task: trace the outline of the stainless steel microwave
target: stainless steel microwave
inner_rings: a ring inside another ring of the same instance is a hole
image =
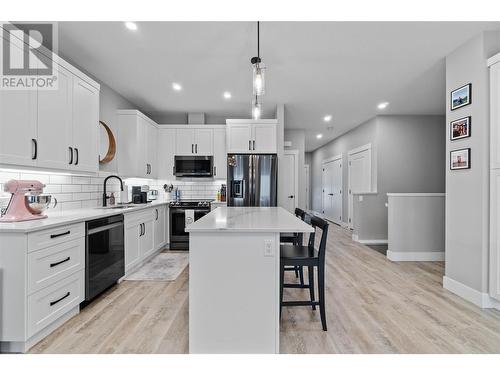
[[[209,177],[213,176],[213,156],[175,156],[174,163],[174,175],[178,177]]]

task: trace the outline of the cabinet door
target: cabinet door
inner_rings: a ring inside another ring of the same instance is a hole
[[[27,166],[32,166],[36,165],[35,144],[37,137],[36,127],[37,125],[37,94],[36,90],[0,90],[0,163]]]
[[[72,153],[70,147],[73,148],[72,129],[72,88],[73,76],[70,72],[63,68],[54,64],[54,69],[57,70],[58,78],[58,88],[54,90],[38,90],[37,132],[38,138],[38,154],[37,165],[41,167],[63,169],[72,169],[75,160],[74,149]]]
[[[141,177],[148,178],[149,176],[148,172],[149,172],[147,157],[147,146],[148,128],[149,124],[141,118],[136,117],[137,124],[137,138],[132,141],[136,142],[136,164],[137,168],[136,177]]]
[[[147,130],[147,162],[149,165],[149,178],[156,178],[158,174],[157,150],[158,129],[154,126],[148,123]]]
[[[176,155],[190,155],[194,154],[195,134],[195,129],[176,129]]]
[[[195,153],[200,156],[213,155],[213,129],[195,129]]]
[[[158,144],[158,178],[165,179],[171,181],[175,178],[173,173],[174,167],[174,159],[176,147],[176,129],[159,129]]]
[[[165,221],[166,210],[165,206],[155,208],[153,211],[154,217],[153,216],[155,232],[154,235],[154,242],[155,244],[154,249],[156,250],[160,248],[165,244],[166,240],[166,219]]]
[[[500,133],[499,129],[500,125],[500,63],[490,66],[490,134],[491,132],[490,141],[490,160],[491,168],[494,169],[500,168]],[[475,122],[473,126],[476,126]],[[472,119],[473,123],[474,119]]]
[[[136,265],[139,261],[139,249],[141,229],[142,229],[140,224],[136,222],[129,224],[125,229],[125,272],[127,272]]]
[[[253,124],[253,140],[256,144],[252,144],[252,148],[255,153],[277,153],[276,134],[276,126],[273,124]]]
[[[151,254],[154,250],[154,227],[153,218],[151,217],[150,219],[143,221],[143,234],[140,238],[140,259],[143,260],[147,256]]]
[[[213,139],[214,165],[214,177],[217,179],[226,179],[227,173],[227,164],[226,141],[226,129],[214,129]]]
[[[73,77],[73,146],[75,150],[75,159],[73,165],[74,169],[80,171],[93,172],[97,172],[99,167],[98,160],[98,135],[99,113],[99,91],[95,88],[77,77]]]
[[[251,145],[250,143],[252,139],[252,126],[249,124],[229,124],[227,127],[227,153],[251,153]]]

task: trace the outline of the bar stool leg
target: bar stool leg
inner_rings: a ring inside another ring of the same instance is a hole
[[[319,264],[318,269],[318,277],[319,295],[320,313],[322,325],[324,331],[327,331],[326,315],[325,308],[325,282],[324,265]]]
[[[304,283],[304,278],[303,267],[301,266],[299,266],[300,283],[303,287]]]
[[[308,266],[308,276],[309,286],[310,298],[311,302],[314,302],[315,301],[314,282],[314,267],[312,266]],[[316,310],[316,306],[314,305],[312,305],[312,310]],[[303,279],[302,282],[303,284]]]

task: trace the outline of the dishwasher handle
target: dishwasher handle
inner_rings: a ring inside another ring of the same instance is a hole
[[[122,226],[123,228],[123,222],[116,222],[118,223],[114,223],[106,225],[88,230],[87,234],[90,235],[101,232],[106,231],[113,228]]]

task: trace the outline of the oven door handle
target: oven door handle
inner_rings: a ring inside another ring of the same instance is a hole
[[[123,222],[119,222],[115,223],[107,225],[92,229],[87,231],[87,234],[90,235],[101,232],[105,231],[118,227],[123,227]]]

